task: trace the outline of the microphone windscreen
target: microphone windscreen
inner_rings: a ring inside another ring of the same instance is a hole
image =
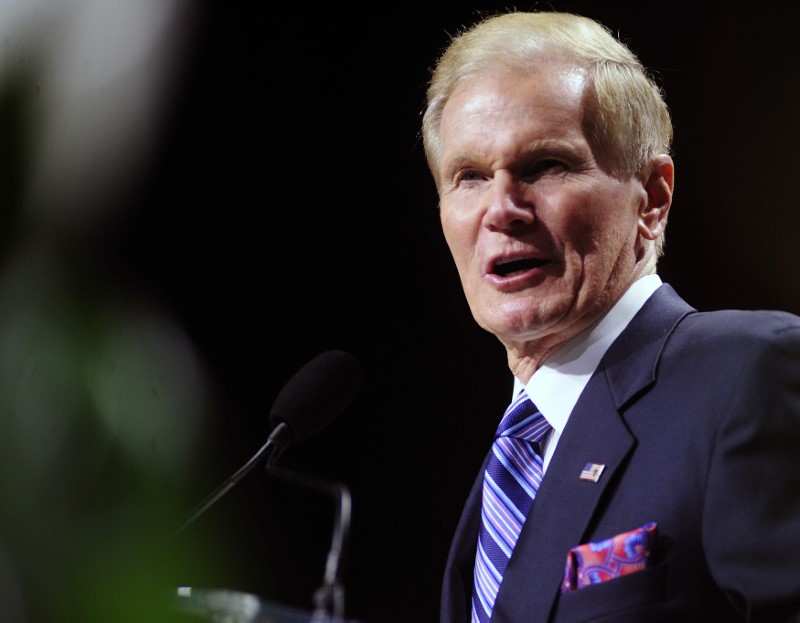
[[[339,350],[324,351],[307,363],[287,382],[274,401],[269,417],[272,428],[283,422],[291,429],[294,442],[303,439],[319,431],[344,411],[360,390],[363,380],[363,374],[360,366],[352,354]]]

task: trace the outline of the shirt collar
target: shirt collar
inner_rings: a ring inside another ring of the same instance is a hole
[[[652,274],[641,278],[634,282],[614,306],[592,325],[559,348],[533,375],[525,387],[527,392],[558,435],[565,427],[570,414],[583,390],[611,344],[627,326],[646,301],[662,283],[658,275]],[[514,397],[524,385],[515,377]]]

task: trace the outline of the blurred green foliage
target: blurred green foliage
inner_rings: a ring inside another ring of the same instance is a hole
[[[48,36],[63,33],[55,20],[69,15],[62,11],[41,32],[4,34],[0,72],[0,619],[7,623],[73,622],[86,623],[175,621],[171,598],[184,570],[214,565],[209,553],[169,537],[197,499],[196,476],[214,401],[207,374],[188,337],[159,305],[106,265],[101,240],[107,238],[121,200],[136,181],[129,171],[144,157],[142,145],[121,145],[115,124],[136,124],[136,118],[119,117],[96,92],[54,93],[60,50],[47,48]],[[45,121],[52,112],[43,102],[70,102],[98,124],[89,134]],[[87,155],[102,157],[103,135],[118,136],[107,148],[113,165],[101,171],[100,192],[93,186],[92,161],[80,162]],[[122,75],[131,90],[137,90],[136,77],[136,72]],[[130,149],[129,158],[119,157],[119,149]],[[121,181],[108,180],[117,171]]]

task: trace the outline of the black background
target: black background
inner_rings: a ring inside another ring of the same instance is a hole
[[[439,228],[435,190],[425,163],[418,130],[428,71],[449,36],[479,13],[505,9],[506,2],[452,5],[416,2],[352,5],[207,1],[175,92],[166,128],[129,220],[114,247],[114,259],[150,291],[189,334],[208,370],[218,399],[215,443],[209,443],[197,491],[210,491],[242,465],[262,444],[270,431],[267,414],[280,388],[307,360],[328,349],[345,349],[357,357],[366,377],[356,403],[323,432],[286,450],[282,465],[351,488],[354,508],[345,579],[348,616],[372,623],[436,620],[442,567],[460,510],[512,386],[502,346],[472,323]],[[758,7],[695,2],[627,3],[563,1],[516,8],[550,7],[594,16],[620,35],[659,77],[674,117],[677,181],[661,275],[697,308],[778,308],[800,313],[797,264],[798,90],[797,8],[790,3],[760,3]],[[310,610],[312,592],[320,584],[333,520],[332,503],[323,496],[270,480],[259,468],[202,518],[207,535],[196,544],[227,561],[181,581],[252,592],[270,601]]]

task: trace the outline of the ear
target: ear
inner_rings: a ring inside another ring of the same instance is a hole
[[[672,200],[674,185],[674,165],[672,159],[669,155],[663,154],[654,158],[645,170],[645,176],[643,180],[643,185],[646,192],[647,200],[640,206],[638,226],[639,233],[646,239],[655,240],[663,234]]]

